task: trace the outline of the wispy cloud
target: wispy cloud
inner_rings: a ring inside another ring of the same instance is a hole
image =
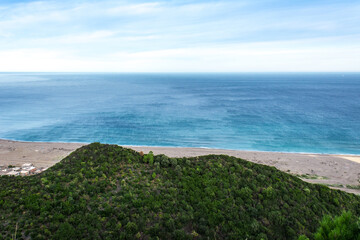
[[[158,2],[152,2],[148,3],[132,4],[126,5],[122,4],[109,9],[107,11],[108,14],[119,15],[134,15],[153,14],[158,13],[162,11],[162,5]]]
[[[360,25],[360,4],[355,1],[316,1],[288,2],[272,0],[268,1],[135,1],[82,1],[30,1],[14,3],[0,3],[0,71],[152,71],[341,71],[359,71]]]
[[[50,37],[42,38],[38,38],[32,39],[32,40],[34,44],[49,43],[49,42],[53,44],[71,44],[84,43],[97,42],[104,39],[108,39],[110,37],[114,36],[118,32],[114,31],[100,30],[101,31],[88,32],[80,34],[70,34],[59,36]]]

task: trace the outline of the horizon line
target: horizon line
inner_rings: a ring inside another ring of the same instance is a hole
[[[220,72],[211,72],[199,71],[197,72],[193,71],[171,72],[140,72],[142,71],[136,72],[128,72],[118,71],[120,72],[112,71],[103,71],[105,72],[99,71],[88,71],[90,72],[84,71],[63,71],[65,72],[59,71],[0,71],[0,74],[19,73],[53,73],[72,74],[77,73],[82,74],[80,73],[89,74],[301,74],[312,73],[317,74],[315,73],[324,74],[360,74],[360,71],[262,71],[264,72],[258,71],[250,71],[248,72],[244,71],[235,72],[228,71],[230,72],[224,72],[218,71]]]

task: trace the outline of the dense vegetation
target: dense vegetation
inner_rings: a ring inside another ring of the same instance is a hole
[[[38,175],[26,177],[12,177],[4,176],[0,178],[0,238],[7,239],[15,238],[20,239],[76,239],[80,238],[95,239],[264,239],[296,239],[302,234],[312,238],[325,214],[338,215],[344,210],[350,211],[355,215],[360,216],[360,197],[323,186],[306,183],[300,179],[267,166],[256,164],[240,159],[223,155],[213,155],[191,158],[169,158],[164,155],[154,156],[150,153],[144,156],[137,152],[117,146],[94,143],[79,149],[46,171]]]
[[[314,235],[314,240],[360,240],[360,217],[356,217],[350,212],[343,212],[341,216],[336,216],[334,219],[332,216],[326,215],[321,222],[320,226]],[[310,239],[303,235],[297,240],[308,240]]]

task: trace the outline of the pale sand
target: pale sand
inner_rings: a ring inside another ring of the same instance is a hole
[[[317,179],[309,179],[303,178],[304,181],[315,183],[338,185],[347,185],[360,186],[360,156],[354,155],[307,154],[299,153],[263,152],[214,149],[194,148],[155,147],[154,147],[123,146],[147,153],[151,150],[156,154],[164,154],[170,157],[187,157],[214,154],[224,154],[248,160],[257,163],[273,166],[282,171],[297,175],[302,175],[307,174],[312,176]],[[73,151],[86,144],[78,143],[58,143],[22,142],[6,140],[0,140],[0,166],[14,165],[19,166],[27,162],[32,163],[38,167],[49,167],[58,162]],[[360,190],[350,189],[342,187],[339,189],[349,192],[360,194]]]
[[[6,166],[11,165],[20,166],[24,163],[33,163],[37,167],[49,167],[53,165],[61,160],[68,155],[73,151],[86,144],[76,143],[62,143],[40,142],[25,142],[6,140],[0,140],[0,166]]]

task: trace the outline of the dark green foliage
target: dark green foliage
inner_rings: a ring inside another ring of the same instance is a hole
[[[317,231],[314,235],[314,240],[360,240],[360,217],[356,217],[350,212],[345,212],[340,216],[333,218],[328,215],[324,216],[323,220],[321,222],[320,226]],[[310,240],[303,235],[299,237],[299,240]]]
[[[74,239],[75,237],[75,230],[72,225],[67,222],[65,223],[60,224],[59,229],[55,232],[54,237],[54,239],[60,239],[58,240],[69,239]]]
[[[312,238],[324,215],[338,215],[344,210],[350,211],[355,215],[360,215],[360,197],[331,189],[324,186],[308,184],[298,178],[279,171],[272,167],[251,163],[244,160],[223,155],[213,155],[191,158],[169,158],[164,155],[153,156],[151,152],[143,156],[132,150],[113,145],[105,145],[94,143],[79,149],[46,171],[38,175],[23,177],[0,176],[0,239],[10,239],[17,230],[17,239],[157,239],[254,239],[295,239],[302,234]]]

